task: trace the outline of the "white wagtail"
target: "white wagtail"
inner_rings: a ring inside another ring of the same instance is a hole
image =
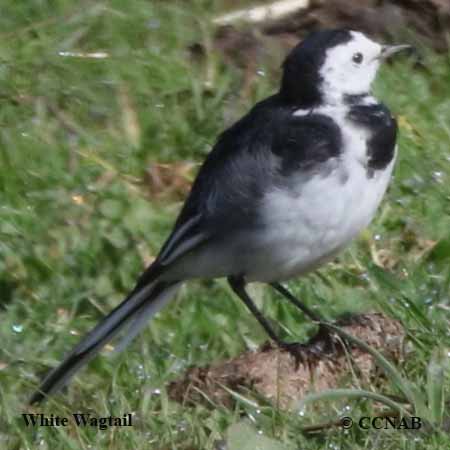
[[[107,342],[121,332],[123,337],[118,347],[123,348],[159,309],[170,300],[183,282],[189,279],[227,277],[232,290],[239,296],[272,338],[282,347],[290,348],[277,335],[245,291],[246,284],[255,281],[267,283],[317,322],[321,319],[296,299],[280,282],[306,273],[329,261],[353,239],[372,219],[389,183],[395,160],[397,125],[389,110],[371,95],[371,87],[381,61],[410,46],[382,46],[358,32],[347,30],[329,30],[313,33],[291,51],[285,60],[279,92],[255,105],[249,113],[221,134],[200,170],[172,231],[155,261],[139,278],[133,291],[85,337],[81,340],[60,365],[48,373],[31,399],[31,403],[39,401],[65,384],[75,372],[90,361]]]

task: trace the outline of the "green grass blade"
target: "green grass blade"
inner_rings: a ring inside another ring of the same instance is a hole
[[[298,410],[303,410],[307,404],[317,401],[328,401],[344,399],[360,399],[365,398],[373,400],[383,404],[398,412],[402,416],[408,416],[411,414],[402,405],[383,395],[375,393],[370,391],[357,389],[331,389],[325,391],[308,395],[301,400],[298,405]]]
[[[427,393],[430,416],[429,420],[435,425],[439,427],[442,423],[444,410],[444,389],[445,367],[446,363],[448,363],[446,355],[442,348],[439,348],[434,351],[427,368]]]

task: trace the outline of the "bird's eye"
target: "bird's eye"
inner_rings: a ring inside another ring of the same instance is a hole
[[[359,64],[363,61],[363,57],[362,53],[358,52],[354,54],[352,58],[353,62]]]

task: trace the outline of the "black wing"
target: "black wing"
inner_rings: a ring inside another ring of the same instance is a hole
[[[176,221],[173,231],[162,248],[155,263],[162,270],[176,258],[235,226],[248,226],[255,223],[258,200],[262,198],[266,184],[270,183],[276,173],[276,162],[271,150],[271,146],[275,115],[273,110],[274,98],[270,98],[255,106],[249,113],[220,135],[219,139],[201,167],[183,207]]]
[[[342,151],[342,138],[340,130],[338,126],[331,117],[312,112],[308,114],[299,116],[291,113],[278,127],[276,131],[272,147],[272,152],[280,158],[280,171],[285,181],[293,174],[301,176],[308,177],[319,171],[323,163],[334,158],[338,158]]]

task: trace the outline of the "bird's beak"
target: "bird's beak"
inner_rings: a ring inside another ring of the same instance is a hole
[[[378,59],[382,60],[386,60],[387,59],[393,55],[398,53],[400,52],[407,51],[411,53],[415,52],[415,48],[410,45],[396,45],[392,46],[383,46],[380,53],[378,57]]]

